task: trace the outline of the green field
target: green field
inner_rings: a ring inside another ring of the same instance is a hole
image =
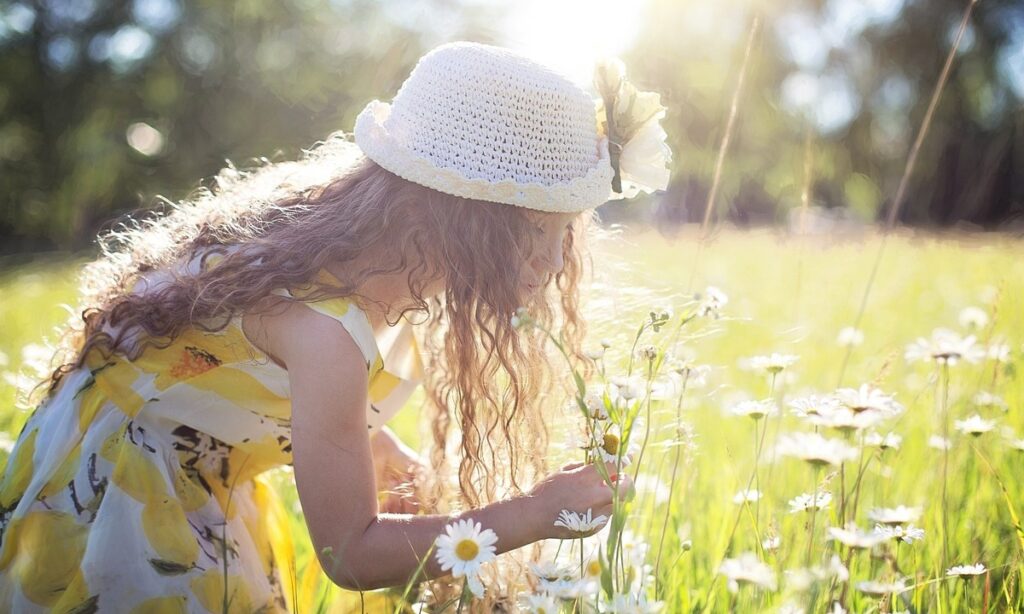
[[[649,545],[645,562],[653,566],[662,547],[657,579],[642,582],[649,598],[665,602],[664,612],[776,611],[790,605],[826,612],[837,599],[850,611],[1024,612],[1022,591],[1024,448],[1024,243],[1001,237],[965,235],[894,235],[888,240],[859,323],[864,342],[848,352],[836,342],[840,329],[854,324],[882,240],[876,235],[795,239],[765,232],[725,231],[699,249],[695,236],[668,240],[655,233],[626,233],[592,245],[596,274],[585,295],[591,349],[603,338],[611,343],[604,360],[608,376],[624,375],[637,329],[654,308],[671,306],[673,317],[660,332],[645,331],[639,343],[655,345],[660,360],[666,351],[711,367],[706,384],[683,392],[681,416],[692,428],[694,447],[673,445],[678,394],[637,407],[642,416],[651,410],[652,433],[639,470],[667,485],[676,474],[670,507],[644,487],[623,516],[637,543]],[[73,302],[75,265],[67,260],[40,265],[12,267],[0,274],[0,428],[14,435],[27,415],[15,406],[14,383],[26,357],[67,316],[60,304]],[[773,461],[776,440],[786,433],[815,431],[791,413],[787,402],[795,398],[869,383],[894,397],[906,410],[870,429],[903,437],[897,450],[860,445],[863,434],[818,427],[822,435],[861,448],[841,469],[780,456]],[[853,518],[862,529],[874,528],[869,511],[903,505],[922,509],[912,524],[924,530],[924,539],[908,544],[889,539],[873,549],[852,551],[828,537],[828,530]],[[980,349],[1007,346],[1009,355],[941,367],[933,362],[907,362],[905,348],[938,327],[975,335]],[[751,552],[775,574],[775,591],[743,582],[731,593],[719,567],[744,552]],[[717,286],[730,297],[720,319],[696,318],[683,327],[676,343],[671,343],[679,321],[693,310],[693,293]],[[319,590],[312,581],[301,582],[308,610],[348,611],[360,603],[354,595]],[[772,395],[783,412],[759,421],[729,414],[728,409],[743,398],[764,399]],[[774,378],[742,367],[744,359],[777,352],[799,358]],[[797,568],[827,564],[835,553],[849,569],[849,581],[824,576],[803,587]],[[790,513],[788,501],[816,486],[834,496],[826,511]],[[976,413],[996,423],[991,431],[975,436],[958,433],[954,423]],[[418,443],[415,409],[407,409],[395,419],[394,429],[411,443]],[[869,594],[859,583],[903,581],[906,589],[883,598]],[[981,308],[988,322],[976,330],[965,330],[959,320],[967,307]],[[733,496],[754,482],[763,495],[751,505],[733,504]],[[984,563],[981,576],[947,577],[948,567]],[[949,454],[929,445],[929,438],[949,430]],[[559,563],[578,566],[579,554],[565,543]],[[573,419],[564,399],[552,402],[551,413]],[[365,601],[367,611],[378,611],[385,596],[377,594]],[[995,394],[1006,405],[979,402],[979,392]],[[301,543],[306,534],[297,516],[293,533]],[[291,502],[288,473],[277,479]],[[300,547],[299,576],[310,553]],[[763,540],[778,537],[778,547],[763,549]]]

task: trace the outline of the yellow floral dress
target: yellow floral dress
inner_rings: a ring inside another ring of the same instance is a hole
[[[57,391],[35,410],[18,438],[0,483],[0,612],[276,612],[289,610],[294,563],[289,530],[276,495],[259,474],[291,463],[289,382],[286,372],[245,338],[238,318],[217,334],[190,329],[164,349],[149,348],[136,360],[90,354],[84,367],[66,375]],[[370,376],[367,422],[371,430],[383,424],[407,400],[421,374],[418,352],[407,324],[391,329],[378,341],[364,313],[347,299],[330,299],[306,305],[343,325],[362,351]],[[278,293],[300,298],[302,289]],[[324,271],[317,281],[336,281]]]

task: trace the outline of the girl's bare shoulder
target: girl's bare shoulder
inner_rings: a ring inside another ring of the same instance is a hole
[[[312,309],[303,302],[275,295],[265,297],[241,318],[242,331],[248,340],[281,367],[285,369],[310,360],[323,360],[338,361],[337,366],[350,365],[356,369],[365,367],[361,352],[351,336],[339,322]]]

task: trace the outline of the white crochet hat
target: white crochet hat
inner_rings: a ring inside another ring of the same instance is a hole
[[[364,153],[378,165],[407,180],[459,197],[516,205],[542,211],[573,212],[596,207],[610,198],[612,173],[606,140],[598,134],[594,100],[582,89],[555,71],[505,49],[476,43],[457,42],[440,46],[423,56],[390,104],[375,100],[367,105],[355,120],[355,140]]]

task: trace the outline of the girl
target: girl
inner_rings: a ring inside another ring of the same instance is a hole
[[[271,165],[245,175],[229,169],[217,177],[217,187],[155,219],[109,235],[103,257],[84,270],[82,323],[69,339],[66,363],[52,375],[47,397],[26,422],[0,483],[0,609],[7,611],[275,611],[289,609],[294,571],[283,513],[260,473],[290,464],[315,551],[330,579],[347,589],[369,589],[406,583],[447,523],[468,517],[497,532],[499,554],[545,538],[570,537],[552,524],[562,509],[609,515],[614,494],[592,465],[569,465],[543,478],[545,445],[546,390],[554,385],[539,334],[515,331],[509,321],[522,304],[542,323],[560,322],[577,349],[583,328],[577,305],[583,213],[607,200],[613,173],[589,95],[556,73],[501,48],[457,42],[423,56],[390,105],[374,101],[356,119],[355,145],[336,135],[297,162]],[[402,406],[420,378],[426,380],[432,472],[382,424]],[[447,443],[454,426],[460,435],[457,486],[462,512],[447,509]],[[420,323],[429,369],[421,368],[412,322]],[[431,485],[418,496],[394,486],[414,482],[417,474]],[[432,558],[423,572],[429,578],[443,573]],[[625,492],[631,485],[624,475],[616,487]],[[382,486],[392,492],[381,502],[376,495]]]

